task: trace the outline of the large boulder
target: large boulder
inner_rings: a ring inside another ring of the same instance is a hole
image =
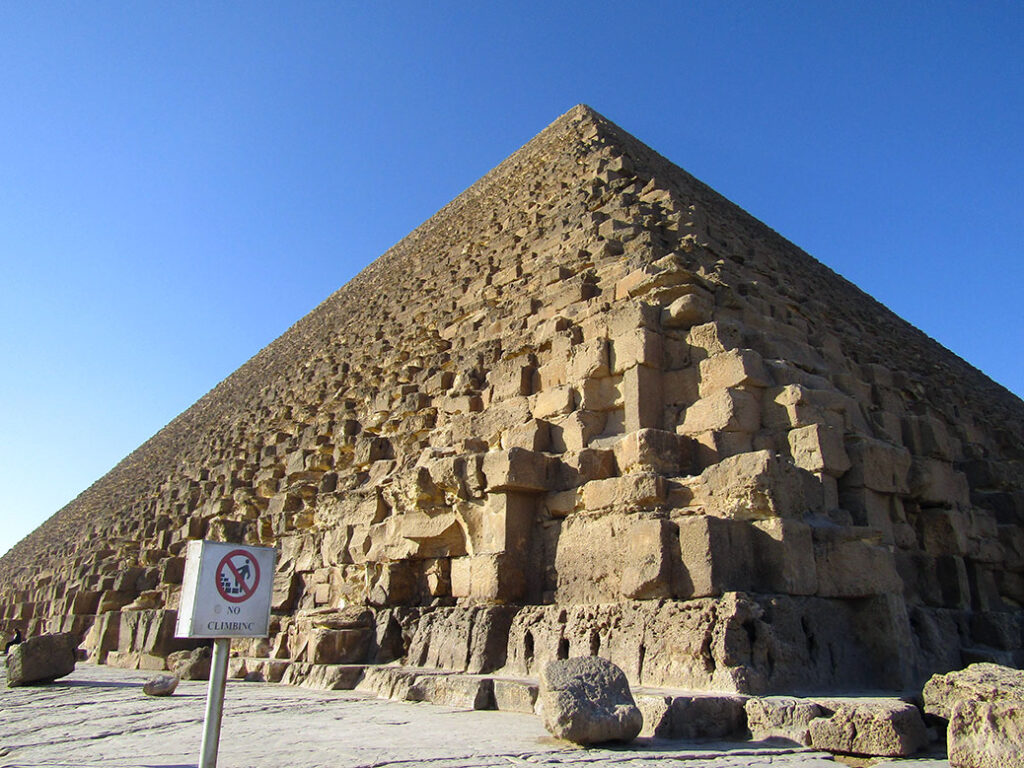
[[[538,704],[545,727],[556,737],[580,744],[588,744],[615,741],[629,742],[639,734],[643,724],[643,718],[632,696],[627,679],[620,668],[601,657],[582,657],[550,662],[542,669]]]
[[[54,633],[31,638],[10,649],[7,656],[7,685],[12,687],[52,681],[71,673],[75,667],[77,651],[77,640],[72,633]]]
[[[977,663],[959,671],[933,676],[924,687],[925,712],[948,719],[947,745],[950,764],[956,768],[1024,768],[1024,671],[989,663]]]
[[[924,687],[923,694],[925,712],[949,720],[956,704],[965,701],[999,701],[1003,700],[1024,701],[1024,671],[1014,669],[991,663],[975,663],[961,670],[931,677]]]

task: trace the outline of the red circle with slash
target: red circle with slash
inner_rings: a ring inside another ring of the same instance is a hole
[[[260,580],[260,573],[259,566],[254,557],[248,551],[238,549],[230,552],[221,559],[215,571],[215,578],[217,589],[221,597],[231,603],[242,603],[251,597],[255,592]]]

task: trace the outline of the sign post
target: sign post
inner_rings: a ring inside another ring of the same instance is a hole
[[[234,637],[264,637],[268,636],[272,593],[275,553],[273,548],[249,546],[206,541],[190,541],[187,548],[185,570],[175,636],[181,638],[214,638],[214,643],[199,768],[216,768],[230,641]]]

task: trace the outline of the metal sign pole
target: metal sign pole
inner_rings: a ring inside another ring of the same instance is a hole
[[[227,668],[230,646],[230,638],[217,638],[214,642],[208,693],[205,714],[199,768],[216,768],[224,700]]]

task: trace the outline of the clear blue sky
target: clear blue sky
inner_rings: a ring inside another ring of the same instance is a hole
[[[0,4],[0,554],[417,225],[572,105],[586,102],[737,203],[1019,395],[1024,393],[1024,253],[1024,2],[983,2],[549,2],[48,3],[23,1]]]

